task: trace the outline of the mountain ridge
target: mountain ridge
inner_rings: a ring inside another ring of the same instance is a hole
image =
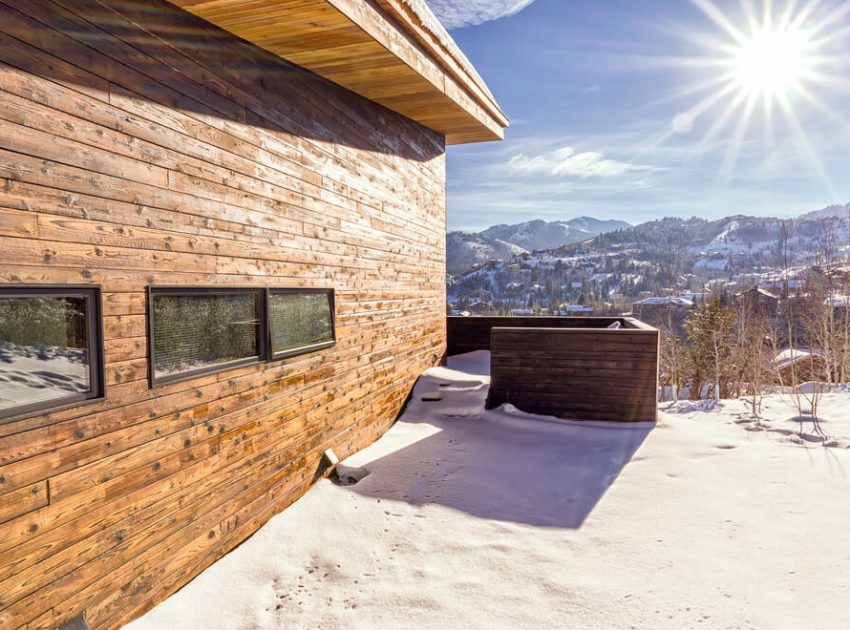
[[[498,224],[481,231],[452,231],[447,234],[447,269],[449,274],[454,275],[468,271],[481,264],[494,260],[505,260],[511,256],[538,250],[553,249],[574,243],[587,240],[605,232],[632,227],[628,222],[615,220],[602,220],[587,216],[582,216],[567,220],[546,221],[540,218],[515,224]]]
[[[514,253],[506,258],[485,260],[470,270],[448,278],[448,300],[453,306],[470,307],[487,295],[486,309],[497,303],[499,309],[555,307],[564,304],[592,305],[618,312],[628,309],[632,301],[648,296],[669,295],[677,291],[702,292],[718,283],[731,291],[752,285],[773,286],[788,273],[797,274],[808,268],[819,266],[850,268],[850,205],[835,205],[787,219],[737,214],[717,219],[667,217],[609,232],[554,248]]]

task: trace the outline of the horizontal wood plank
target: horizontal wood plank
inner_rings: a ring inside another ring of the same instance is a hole
[[[94,0],[0,0],[0,284],[85,284],[102,286],[106,396],[103,400],[0,423],[0,627],[53,628],[84,610],[95,628],[115,629],[179,588],[305,492],[322,474],[319,464],[323,450],[332,446],[342,458],[373,442],[392,424],[419,373],[439,362],[445,351],[445,137],[215,28],[163,0],[130,0],[118,4]],[[151,285],[335,288],[336,345],[309,354],[251,365],[156,387],[150,385],[146,290]],[[212,43],[199,58],[198,42]]]

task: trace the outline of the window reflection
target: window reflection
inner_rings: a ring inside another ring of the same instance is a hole
[[[88,302],[85,296],[55,296],[21,297],[0,295],[0,414],[11,409],[44,403],[76,395],[84,395],[91,391],[88,327]]]

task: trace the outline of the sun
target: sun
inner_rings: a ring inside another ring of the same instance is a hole
[[[751,96],[776,97],[801,89],[804,80],[811,71],[813,64],[813,54],[811,38],[805,30],[797,28],[769,28],[756,30],[743,42],[736,46],[730,59],[732,75],[731,79],[744,92]]]
[[[843,101],[850,92],[850,60],[846,53],[850,46],[850,0],[713,0],[688,0],[708,21],[700,25],[673,23],[667,32],[681,40],[689,55],[660,57],[659,64],[682,69],[693,81],[658,99],[658,105],[684,100],[684,107],[672,116],[668,127],[646,145],[652,149],[674,138],[680,146],[690,146],[687,162],[713,155],[718,147],[726,146],[715,185],[721,188],[739,174],[735,167],[743,149],[751,159],[761,160],[766,168],[774,151],[794,152],[801,165],[828,190],[835,189],[805,126],[813,121],[826,121],[838,130],[850,127],[843,112],[835,111],[830,105],[836,96]],[[699,130],[703,137],[689,141]]]

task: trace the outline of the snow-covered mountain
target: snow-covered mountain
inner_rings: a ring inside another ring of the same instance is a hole
[[[447,272],[452,275],[460,274],[479,266],[489,261],[510,259],[513,255],[525,253],[526,249],[498,239],[484,236],[478,233],[466,232],[449,232],[447,236]]]
[[[587,240],[604,233],[630,228],[630,223],[614,220],[601,220],[589,217],[580,217],[567,221],[552,221],[536,220],[510,225],[504,224],[493,226],[479,233],[471,232],[450,232],[447,237],[447,268],[449,274],[456,275],[492,260],[506,260],[512,256],[535,250],[552,249]]]
[[[806,214],[792,220],[784,220],[777,218],[736,215],[714,220],[708,220],[695,217],[687,219],[671,217],[645,223],[614,233],[603,234],[591,240],[563,247],[560,252],[568,254],[599,252],[626,252],[639,259],[669,261],[690,259],[698,264],[700,260],[721,259],[731,263],[733,259],[753,265],[777,264],[778,248],[784,229],[787,233],[788,246],[798,263],[812,263],[829,231],[836,250],[844,252],[848,243],[848,224],[846,206],[833,207]]]
[[[557,221],[549,222],[542,220],[534,220],[512,225],[497,225],[484,230],[481,234],[486,237],[495,238],[518,246],[530,251],[556,248],[569,244],[586,240],[603,233],[610,232],[631,227],[627,222],[613,220],[600,220],[589,217],[580,217],[567,221]]]
[[[846,204],[839,204],[828,206],[822,209],[804,214],[799,217],[801,219],[816,220],[826,218],[833,218],[846,219],[850,213],[850,203]]]
[[[707,286],[725,286],[728,292],[755,285],[770,287],[793,278],[814,265],[845,265],[850,258],[850,222],[839,206],[830,212],[818,211],[790,220],[739,215],[714,220],[670,217],[610,232],[559,247],[522,253],[505,259],[491,260],[475,269],[452,277],[447,300],[461,310],[472,309],[484,302],[488,312],[509,312],[516,308],[559,308],[563,305],[608,305],[613,309],[629,308],[632,302],[645,297],[670,295],[672,291],[704,292]]]

